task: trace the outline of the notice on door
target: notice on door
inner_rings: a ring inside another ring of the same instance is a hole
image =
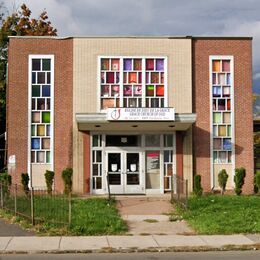
[[[175,119],[175,108],[108,108],[107,111],[107,120],[110,121],[174,121]]]

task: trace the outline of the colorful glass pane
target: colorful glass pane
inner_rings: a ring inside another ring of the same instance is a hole
[[[45,136],[45,125],[37,125],[37,136]]]
[[[119,59],[112,59],[111,62],[112,70],[119,70]]]
[[[154,85],[147,85],[146,88],[146,96],[154,96],[154,87],[155,89]]]
[[[31,148],[37,150],[35,149],[40,149],[40,138],[32,138],[31,141]]]
[[[158,85],[156,88],[156,96],[164,96],[164,86],[162,85]]]
[[[32,59],[32,70],[35,71],[40,71],[41,69],[41,59]]]
[[[128,71],[131,70],[132,70],[132,59],[124,59],[124,70]]]
[[[51,60],[49,59],[42,59],[42,71],[50,71],[51,69]]]
[[[134,70],[142,70],[142,60],[140,59],[134,59]]]
[[[50,112],[42,112],[42,123],[50,123]]]
[[[213,71],[216,72],[220,72],[220,60],[214,60],[213,63]]]
[[[32,97],[40,97],[40,86],[38,85],[32,85]]]
[[[37,84],[44,84],[45,82],[45,72],[37,72]]]
[[[46,163],[50,163],[50,156],[51,152],[49,151],[47,151],[46,154]]]
[[[40,112],[32,112],[32,122],[35,123],[40,123]]]
[[[154,59],[146,59],[146,70],[154,70]]]
[[[162,59],[157,59],[156,62],[156,70],[159,71],[163,71],[164,69],[164,60]]]
[[[42,141],[42,149],[50,149],[50,138],[43,138]]]
[[[42,88],[42,96],[45,97],[50,97],[50,85],[43,85]]]
[[[109,68],[109,59],[101,59],[101,69],[104,70],[108,70]]]
[[[44,163],[45,161],[45,152],[41,151],[38,151],[37,154],[37,162],[40,163]]]

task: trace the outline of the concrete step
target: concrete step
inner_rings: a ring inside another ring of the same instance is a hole
[[[149,222],[149,221],[152,222],[169,222],[169,216],[165,215],[122,215],[122,218],[127,221],[131,221],[140,222],[144,221]]]

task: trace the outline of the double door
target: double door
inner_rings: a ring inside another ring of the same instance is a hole
[[[141,156],[140,152],[117,151],[115,152],[107,152],[106,164],[107,174],[107,179],[109,186],[111,194],[127,194],[144,193],[144,186],[142,178]]]

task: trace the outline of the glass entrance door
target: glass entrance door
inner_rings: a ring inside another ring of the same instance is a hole
[[[109,184],[110,192],[113,194],[120,194],[124,193],[123,190],[123,178],[122,159],[122,153],[120,152],[110,152],[112,153],[107,153],[107,173],[108,177],[107,180]]]
[[[109,184],[110,188],[110,192],[113,194],[125,194],[144,193],[144,188],[142,183],[141,172],[141,166],[140,162],[141,158],[141,154],[138,152],[128,152],[122,151],[124,152],[107,152],[107,171]]]

